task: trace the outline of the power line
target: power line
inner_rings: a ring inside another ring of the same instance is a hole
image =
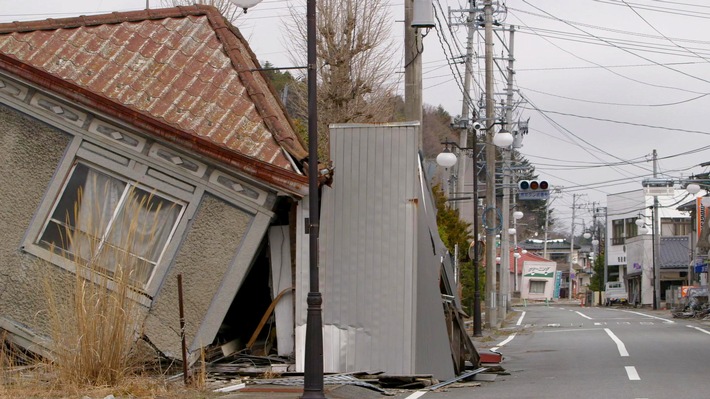
[[[547,14],[561,22],[565,23],[570,26],[586,34],[599,40],[609,44],[618,49],[637,57],[656,64],[664,68],[675,72],[687,77],[701,81],[706,83],[710,83],[710,80],[709,80],[684,72],[666,65],[661,64],[653,60],[638,54],[632,51],[628,50],[616,45],[615,44],[588,32],[583,29],[568,23],[561,19],[557,18],[549,12],[545,11],[540,8],[533,5],[527,0],[521,0],[525,3],[543,13]]]

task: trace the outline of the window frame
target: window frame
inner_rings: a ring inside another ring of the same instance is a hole
[[[612,222],[612,236],[611,241],[612,245],[623,245],[625,242],[625,237],[624,226],[625,222],[624,219],[613,219]]]
[[[77,163],[82,163],[112,177],[150,192],[157,192],[164,197],[181,205],[182,209],[166,243],[144,288],[136,287],[136,291],[150,298],[155,296],[176,254],[187,227],[188,221],[196,211],[203,190],[184,180],[178,180],[179,175],[162,170],[168,178],[160,179],[155,173],[149,174],[150,170],[160,170],[160,168],[130,153],[124,154],[118,149],[114,149],[102,143],[96,144],[79,136],[75,136],[58,167],[32,220],[23,240],[22,250],[72,273],[76,273],[77,269],[74,261],[52,251],[43,245],[39,241],[60,199]]]
[[[531,294],[544,294],[547,282],[548,281],[538,280],[529,280],[529,291],[527,291]],[[538,286],[539,284],[542,288],[543,289],[539,292],[533,290],[533,285]]]

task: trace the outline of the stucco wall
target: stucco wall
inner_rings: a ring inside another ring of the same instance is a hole
[[[181,352],[179,326],[177,275],[182,272],[187,344],[195,348],[212,342],[193,342],[198,333],[199,325],[207,313],[227,271],[234,262],[235,255],[241,246],[253,216],[211,195],[205,195],[173,266],[154,301],[150,314],[145,324],[144,331],[152,343],[168,356],[179,358]]]
[[[42,199],[65,149],[71,140],[71,136],[40,122],[23,116],[17,112],[0,105],[0,164],[4,167],[0,177],[0,240],[4,244],[0,246],[0,315],[3,319],[33,327],[36,333],[47,334],[47,323],[42,311],[46,308],[46,295],[28,295],[28,293],[42,293],[43,275],[54,281],[69,277],[62,269],[40,261],[23,253],[20,249],[23,238]]]

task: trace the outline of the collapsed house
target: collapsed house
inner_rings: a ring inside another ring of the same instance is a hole
[[[308,155],[274,90],[259,69],[259,63],[239,31],[210,6],[191,6],[39,21],[0,24],[0,156],[7,171],[1,176],[0,217],[3,223],[0,251],[0,326],[16,344],[37,352],[47,351],[48,324],[41,318],[47,303],[41,292],[42,279],[60,280],[76,273],[75,257],[89,256],[61,237],[63,229],[81,231],[81,220],[91,211],[84,209],[81,198],[98,202],[106,219],[99,232],[85,235],[106,246],[126,228],[119,217],[128,192],[148,194],[158,210],[145,206],[144,213],[160,220],[160,229],[138,247],[122,248],[142,265],[133,277],[134,299],[141,307],[140,335],[164,356],[180,359],[181,350],[177,276],[183,277],[187,351],[195,356],[205,346],[227,345],[235,350],[250,349],[256,339],[273,339],[260,328],[272,310],[277,354],[292,358],[302,371],[308,273],[308,240],[303,223],[308,211],[308,181],[303,169]],[[413,247],[428,255],[398,259],[408,281],[389,280],[390,284],[400,284],[407,305],[379,309],[378,304],[390,303],[384,292],[371,292],[373,299],[360,304],[361,296],[348,297],[350,308],[370,315],[349,320],[333,307],[344,289],[359,290],[370,275],[334,282],[338,275],[347,272],[328,260],[321,262],[324,299],[325,353],[353,355],[369,344],[380,353],[366,362],[332,361],[328,371],[367,367],[400,373],[429,373],[445,378],[462,369],[465,359],[477,363],[477,354],[463,330],[451,284],[450,263],[437,236],[428,185],[416,161],[416,147],[406,146],[410,187],[392,208],[423,226],[418,230],[400,230],[411,254]],[[381,248],[370,272],[403,255]],[[337,254],[338,246],[354,243],[323,241],[322,251]],[[340,166],[341,172],[354,171],[368,162]],[[348,340],[338,332],[344,324],[357,340]],[[109,192],[91,189],[91,182],[101,181]],[[75,219],[63,217],[73,208],[78,214]],[[102,266],[111,276],[110,256]],[[409,136],[418,134],[418,127],[408,127]],[[388,329],[369,330],[373,322]],[[407,343],[387,350],[389,342]],[[371,289],[388,290],[394,287],[378,286]],[[408,321],[396,325],[390,318]],[[403,357],[396,365],[389,359]]]

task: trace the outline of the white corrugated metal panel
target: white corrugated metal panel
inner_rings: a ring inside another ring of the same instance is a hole
[[[419,374],[432,374],[441,380],[447,380],[454,377],[455,373],[452,358],[451,349],[442,302],[440,283],[440,278],[449,279],[448,285],[455,290],[448,293],[456,297],[454,281],[447,276],[453,276],[453,271],[449,262],[442,264],[442,256],[446,256],[448,251],[438,235],[438,229],[436,223],[436,209],[431,191],[422,169],[420,169],[419,202],[419,215],[417,270],[416,292],[415,349],[415,371]]]
[[[421,207],[422,193],[418,162],[418,124],[395,125],[331,125],[331,156],[335,169],[333,187],[323,187],[320,244],[321,289],[324,300],[324,366],[326,371],[341,372],[376,369],[395,374],[413,374],[425,372],[417,369],[417,364],[427,363],[425,359],[414,359],[423,350],[417,346],[433,344],[423,340],[435,336],[426,331],[416,331],[424,325],[429,310],[436,309],[432,320],[443,319],[441,299],[438,293],[438,269],[431,262],[435,257],[425,215]],[[427,264],[435,269],[427,269],[423,275],[419,273],[421,251],[428,253]],[[439,356],[451,364],[451,352],[443,351]],[[424,283],[428,295],[417,297]],[[442,324],[443,342],[448,345],[444,324]],[[439,363],[433,357],[428,363]],[[419,280],[423,276],[430,285]],[[420,229],[427,230],[419,235]]]

